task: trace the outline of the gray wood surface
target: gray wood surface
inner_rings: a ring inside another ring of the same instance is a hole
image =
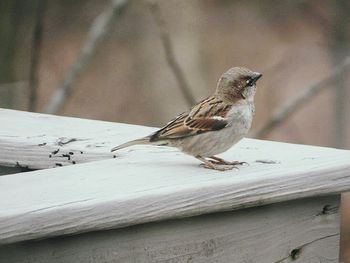
[[[47,263],[74,263],[78,262],[91,263],[133,262],[137,263],[154,262],[170,262],[174,263],[191,262],[255,263],[300,262],[306,263],[311,262],[334,263],[338,262],[339,240],[339,196],[329,196],[325,197],[317,197],[228,212],[217,213],[189,218],[150,223],[114,230],[96,232],[37,241],[16,243],[16,244],[0,246],[0,262],[13,263]]]
[[[58,167],[75,164],[79,164],[98,160],[113,159],[117,154],[109,152],[112,147],[129,139],[134,139],[149,134],[154,128],[131,125],[89,120],[69,117],[63,117],[51,115],[4,109],[0,109],[0,121],[1,125],[0,134],[0,165],[16,167],[15,166],[27,167],[31,169],[41,169]]]
[[[336,194],[350,189],[350,151],[249,139],[245,139],[221,156],[227,159],[245,161],[249,163],[236,170],[221,172],[201,168],[197,160],[176,150],[163,147],[139,146],[117,152],[115,159],[92,162],[111,155],[108,152],[113,145],[145,135],[153,128],[70,118],[6,110],[0,110],[0,122],[5,125],[0,131],[0,163],[10,165],[20,161],[19,165],[40,168],[51,167],[58,159],[62,165],[71,164],[75,160],[78,165],[55,168],[0,177],[0,244],[9,243],[100,230],[121,228],[127,226],[157,221],[238,209],[316,196]],[[56,154],[48,153],[54,149],[59,150]],[[79,164],[84,161],[91,163]]]

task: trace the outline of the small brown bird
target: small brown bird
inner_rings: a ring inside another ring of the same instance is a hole
[[[203,100],[191,108],[190,110],[179,115],[162,128],[148,136],[122,144],[110,150],[115,151],[129,146],[141,144],[146,144],[175,147],[188,154],[193,156],[203,162],[205,168],[213,169],[222,171],[231,169],[245,162],[236,161],[230,162],[215,156],[227,150],[243,138],[248,132],[251,126],[254,113],[254,97],[256,90],[256,82],[263,74],[241,67],[233,67],[224,73],[219,80],[215,93],[211,96]]]

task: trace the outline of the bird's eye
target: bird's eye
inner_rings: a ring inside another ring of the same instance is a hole
[[[252,86],[254,84],[254,80],[250,78],[250,80],[249,78],[246,82],[247,86]]]

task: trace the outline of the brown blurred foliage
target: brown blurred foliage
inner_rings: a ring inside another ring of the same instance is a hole
[[[231,66],[244,66],[263,73],[264,77],[259,82],[256,104],[256,113],[253,129],[261,127],[270,117],[273,112],[300,91],[328,75],[337,64],[349,54],[350,21],[347,15],[350,11],[349,2],[345,0],[334,0],[318,1],[314,0],[282,1],[272,0],[260,1],[256,0],[250,1],[170,0],[159,2],[174,49],[176,58],[196,99],[200,100],[212,93],[221,74]],[[72,93],[59,113],[63,115],[160,127],[176,114],[186,110],[188,106],[166,61],[158,29],[145,1],[131,1],[122,15],[115,20],[113,28],[98,48],[91,61],[74,84]],[[53,93],[63,80],[80,51],[92,22],[108,5],[110,1],[75,0],[48,1],[44,22],[38,73],[38,103],[35,110],[42,112]],[[311,100],[284,123],[268,135],[267,139],[306,144],[350,148],[350,101],[349,74],[344,74],[338,81]],[[3,40],[0,46],[0,60],[4,62],[0,67],[0,106],[24,110],[28,109],[28,83],[32,40],[35,21],[35,5],[38,1],[20,1],[2,0],[0,4],[0,34]],[[350,228],[350,197],[345,197],[343,204],[343,234],[344,254],[350,258],[350,249],[346,250]]]

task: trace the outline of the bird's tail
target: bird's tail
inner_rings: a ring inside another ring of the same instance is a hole
[[[111,149],[111,152],[125,148],[130,146],[144,144],[150,144],[150,137],[146,137],[142,138],[130,141],[123,144],[117,146]]]

